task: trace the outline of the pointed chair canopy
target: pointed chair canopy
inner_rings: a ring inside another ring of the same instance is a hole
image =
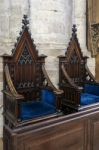
[[[3,90],[4,96],[4,114],[5,124],[7,124],[12,127],[13,126],[17,126],[21,124],[23,125],[25,121],[29,122],[30,121],[39,120],[37,119],[42,120],[47,117],[50,118],[50,116],[56,116],[61,108],[61,101],[60,96],[62,93],[62,91],[57,89],[53,84],[50,79],[45,68],[45,60],[46,56],[44,55],[39,56],[38,52],[29,31],[28,24],[29,23],[26,15],[25,15],[22,21],[23,23],[22,30],[20,33],[20,37],[17,38],[17,43],[15,43],[15,47],[12,51],[12,55],[3,55],[4,80],[4,86]]]
[[[75,110],[81,110],[87,106],[88,107],[89,105],[89,108],[91,103],[92,105],[97,103],[98,105],[99,99],[99,84],[97,83],[96,82],[94,77],[87,66],[87,58],[89,57],[83,56],[81,48],[79,42],[78,42],[76,25],[73,25],[72,32],[72,36],[69,43],[68,47],[65,53],[65,56],[59,56],[59,87],[64,91],[63,100],[63,105],[65,108],[70,108],[69,111],[72,112]],[[95,92],[96,91],[98,92]]]

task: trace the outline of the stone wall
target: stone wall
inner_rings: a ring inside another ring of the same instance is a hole
[[[86,0],[73,0],[73,11],[72,15],[73,13],[73,17],[72,21],[73,19],[73,24],[76,24],[77,26],[78,31],[77,32],[78,37],[79,41],[83,54],[84,55],[89,57],[88,62],[88,66],[90,69],[93,75],[95,75],[95,58],[93,58],[91,57],[91,53],[87,50],[86,43]]]
[[[46,60],[46,67],[50,76],[52,80],[56,85],[57,87],[58,75],[58,61],[57,56],[63,54],[64,54],[64,49],[65,49],[70,37],[71,26],[72,22],[72,15],[71,17],[72,11],[72,4],[70,0],[56,0],[58,1],[50,0],[45,0],[41,1],[41,0],[34,1],[30,0],[30,14],[29,12],[30,20],[30,27],[32,35],[33,38],[34,36],[34,39],[40,54],[44,54],[48,56]]]
[[[48,56],[46,60],[46,67],[50,77],[54,84],[57,86],[58,78],[58,61],[57,56],[59,55],[63,55],[64,53],[70,38],[72,25],[74,23],[76,23],[78,28],[78,37],[82,47],[85,54],[87,53],[86,44],[86,15],[85,17],[86,9],[86,0],[33,0],[0,0],[0,52],[1,54],[6,53],[11,53],[11,49],[12,49],[20,30],[22,25],[21,23],[23,15],[23,14],[27,14],[29,18],[30,22],[30,28],[32,35],[33,38],[39,52],[39,54],[44,54]],[[0,90],[1,92],[2,86],[2,61],[0,58]],[[2,119],[1,115],[0,116],[0,133],[2,133]],[[0,103],[2,104],[2,95],[0,92]],[[0,111],[0,115],[3,110],[0,110]]]

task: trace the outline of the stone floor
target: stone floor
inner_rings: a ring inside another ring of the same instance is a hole
[[[0,150],[3,150],[3,146],[2,139],[0,139]]]

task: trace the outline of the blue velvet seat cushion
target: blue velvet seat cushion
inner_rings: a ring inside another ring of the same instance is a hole
[[[56,112],[56,108],[53,106],[47,103],[41,102],[25,102],[21,104],[21,119],[24,120],[33,119],[39,117],[41,117],[47,115],[52,114]]]
[[[41,100],[45,103],[47,103],[51,105],[56,107],[56,96],[54,92],[50,90],[45,89],[41,91]]]
[[[84,91],[84,93],[87,93],[99,96],[99,85],[91,84],[85,84]]]
[[[98,102],[99,102],[99,96],[94,95],[92,94],[86,93],[82,93],[81,98],[81,105],[87,105],[92,104]]]

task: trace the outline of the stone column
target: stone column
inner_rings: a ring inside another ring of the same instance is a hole
[[[87,50],[86,43],[86,0],[73,0],[73,18],[72,16],[73,20],[73,24],[76,24],[77,26],[77,33],[79,41],[83,54],[89,57],[88,61],[88,65],[90,69],[94,76],[95,74],[95,59],[91,57],[91,53]]]
[[[44,54],[48,56],[47,60],[46,61],[46,67],[48,71],[49,75],[54,83],[57,85],[58,79],[58,61],[57,56],[60,55],[64,54],[66,47],[70,37],[71,28],[72,18],[72,4],[70,0],[56,0],[58,1],[52,0],[34,0],[36,1],[30,0],[30,25],[32,36],[34,39],[35,44],[36,44],[40,54]]]
[[[7,45],[9,41],[9,1],[7,0],[3,0],[5,1],[0,1],[0,54],[2,54],[6,51],[4,50],[8,48]]]
[[[86,0],[73,0],[73,24],[76,24],[77,26],[77,33],[80,44],[82,49],[85,54],[87,50],[86,47]]]
[[[1,55],[6,52],[4,51],[9,48],[8,47],[7,45],[9,41],[9,1],[6,0],[2,1],[4,0],[0,1],[0,55]],[[3,128],[3,120],[2,111],[3,113],[2,107],[3,103],[2,98],[2,94],[1,90],[3,89],[3,84],[2,80],[3,82],[2,71],[2,60],[0,56],[0,137],[2,136]]]

